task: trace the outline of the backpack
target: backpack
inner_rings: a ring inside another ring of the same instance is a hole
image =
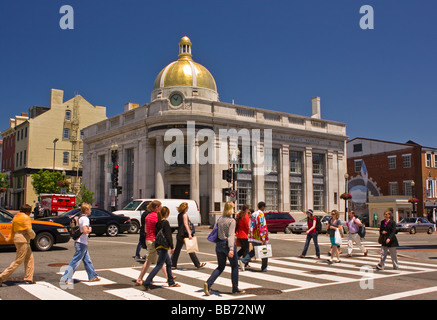
[[[70,222],[70,233],[73,240],[77,240],[82,234],[81,230],[80,232],[79,222],[79,218],[80,217],[76,216],[72,218]]]
[[[366,228],[363,222],[362,221],[362,225],[363,226],[359,227],[358,232],[357,232],[360,237],[361,238],[365,238],[366,232]]]
[[[316,217],[316,231],[319,233],[321,233],[322,230],[321,217]]]

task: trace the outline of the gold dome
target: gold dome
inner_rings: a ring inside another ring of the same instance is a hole
[[[191,42],[188,37],[184,36],[179,43],[179,59],[166,66],[158,75],[154,84],[154,89],[169,87],[185,86],[206,88],[215,91],[217,91],[215,80],[209,71],[202,65],[193,61],[191,53]]]

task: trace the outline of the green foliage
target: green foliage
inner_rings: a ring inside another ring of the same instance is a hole
[[[5,192],[9,187],[9,179],[7,175],[2,173],[0,173],[0,192]]]
[[[82,183],[84,184],[81,184],[79,193],[77,196],[76,204],[81,205],[82,203],[86,203],[93,204],[95,201],[95,194],[92,192],[87,188],[86,187],[86,183]]]
[[[61,172],[57,171],[41,170],[37,173],[31,175],[32,179],[32,184],[35,191],[38,195],[42,193],[61,193],[61,186],[66,188],[68,193],[69,189],[69,183],[65,183]]]

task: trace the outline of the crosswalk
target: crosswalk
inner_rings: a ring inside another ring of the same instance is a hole
[[[342,258],[342,262],[331,265],[326,262],[327,256],[322,256],[320,260],[287,256],[270,258],[269,261],[268,272],[260,272],[260,261],[252,261],[249,268],[239,274],[239,288],[247,290],[247,294],[233,295],[230,277],[231,268],[227,266],[212,288],[211,295],[207,297],[203,291],[203,284],[217,266],[216,261],[209,261],[204,268],[197,270],[190,263],[184,268],[173,271],[173,275],[177,276],[177,281],[182,287],[169,287],[165,279],[158,274],[155,278],[153,284],[157,287],[147,292],[133,282],[138,276],[141,270],[141,266],[135,267],[109,268],[97,270],[102,280],[98,282],[88,282],[86,272],[81,269],[74,274],[74,288],[64,288],[58,283],[51,283],[44,281],[40,281],[32,285],[19,285],[20,288],[39,300],[76,300],[87,299],[81,295],[84,291],[107,295],[109,299],[138,300],[224,300],[249,299],[255,296],[257,291],[266,288],[274,288],[284,293],[362,281],[364,277],[368,276],[368,271],[378,263],[380,257],[376,254],[370,254],[366,257],[359,255],[349,258]],[[389,259],[385,272],[372,272],[372,278],[376,280],[385,278],[403,276],[428,272],[437,272],[437,264],[414,261],[400,261],[401,268],[393,271]],[[386,296],[387,299],[401,297],[405,295]],[[78,290],[84,287],[88,290]]]

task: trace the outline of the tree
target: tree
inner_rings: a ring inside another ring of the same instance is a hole
[[[69,192],[69,182],[63,179],[62,173],[58,171],[39,170],[39,172],[31,175],[32,179],[32,184],[35,191],[38,195],[42,193],[61,193],[61,187],[66,188]]]
[[[79,205],[83,203],[93,204],[95,201],[95,194],[92,192],[87,188],[86,187],[86,183],[82,183],[84,184],[81,184],[79,193],[77,196],[77,198],[76,203]]]
[[[5,192],[9,187],[9,180],[7,175],[3,173],[0,173],[0,192]]]

